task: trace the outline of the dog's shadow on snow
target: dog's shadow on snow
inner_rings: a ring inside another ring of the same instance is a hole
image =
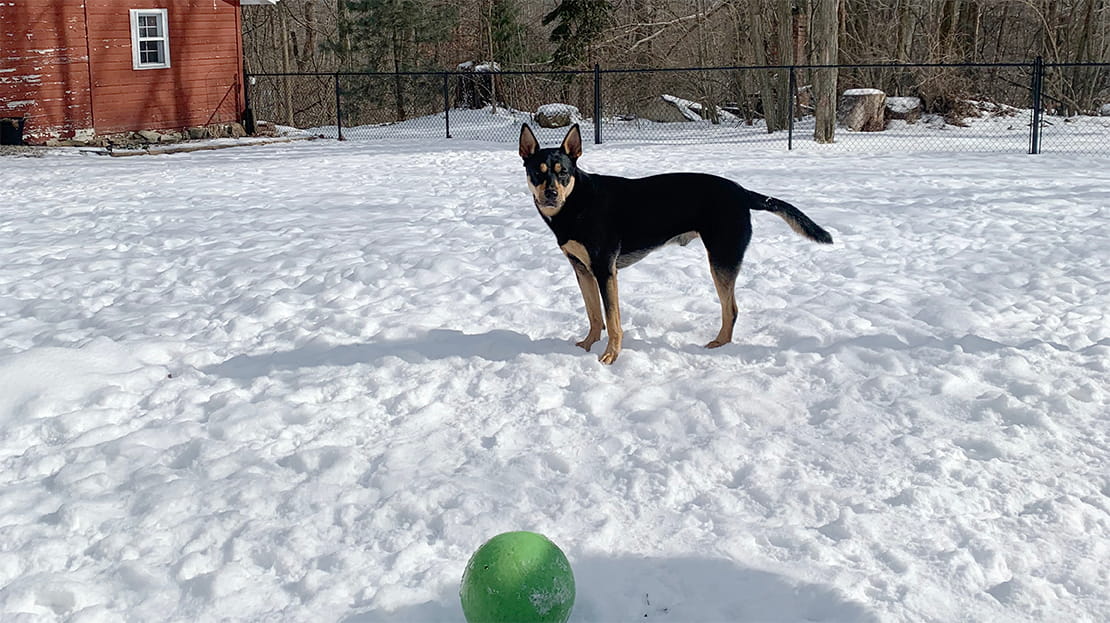
[[[876,623],[880,618],[863,604],[849,599],[837,588],[803,582],[769,572],[743,568],[727,560],[686,558],[611,558],[590,557],[572,561],[577,595],[569,623],[607,623],[613,621],[671,621],[675,623],[710,622],[795,623],[799,621],[850,623]],[[460,622],[463,618],[456,586],[445,588],[437,600],[392,609],[380,608],[353,613],[342,619],[342,623],[405,623]]]
[[[420,337],[361,344],[339,345],[310,343],[293,350],[257,355],[240,355],[203,369],[206,373],[236,379],[250,379],[264,377],[273,372],[324,366],[347,366],[370,363],[390,357],[395,357],[410,362],[445,359],[454,357],[483,359],[491,361],[508,361],[526,353],[543,355],[582,352],[570,341],[551,338],[537,340],[513,331],[495,330],[480,334],[468,334],[454,330],[433,330]]]

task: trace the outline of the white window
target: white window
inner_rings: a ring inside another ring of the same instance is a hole
[[[149,69],[170,67],[167,9],[130,9],[133,69]]]

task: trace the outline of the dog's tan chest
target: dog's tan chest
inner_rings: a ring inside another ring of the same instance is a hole
[[[571,240],[560,246],[560,249],[570,258],[579,262],[588,270],[592,270],[590,257],[588,252],[584,245],[577,241]]]

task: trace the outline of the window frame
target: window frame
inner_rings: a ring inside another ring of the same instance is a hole
[[[170,58],[170,49],[168,15],[168,9],[163,8],[159,9],[130,9],[131,38],[133,70],[160,69],[171,67]],[[141,43],[150,41],[160,42],[164,57],[162,63],[142,62]],[[157,37],[143,37],[140,33],[140,17],[155,16],[158,21],[162,35]]]

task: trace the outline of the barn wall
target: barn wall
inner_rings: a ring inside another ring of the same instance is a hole
[[[42,142],[51,138],[67,138],[91,134],[93,125],[90,91],[90,79],[84,10],[81,2],[61,2],[49,0],[9,0],[0,4],[0,117],[26,117],[24,133],[29,142]]]
[[[238,0],[10,0],[0,1],[0,117],[24,117],[26,142],[42,143],[52,138],[90,138],[94,133],[100,135],[146,129],[178,129],[214,123],[237,121],[243,108],[241,29]],[[168,9],[170,57],[170,68],[133,70],[129,9],[162,8]]]
[[[172,2],[143,0],[86,0],[93,92],[93,108],[97,133],[105,134],[137,129],[177,129],[211,123],[236,121],[243,107],[242,98],[239,17],[237,4],[219,0],[176,0]],[[133,70],[129,9],[164,8],[168,9],[170,68]]]

